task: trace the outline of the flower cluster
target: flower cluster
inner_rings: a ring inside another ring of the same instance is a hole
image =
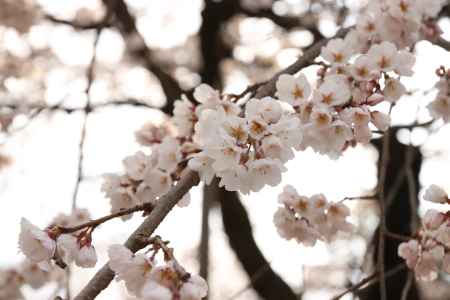
[[[450,211],[443,213],[433,209],[429,209],[425,214],[422,221],[422,226],[415,238],[400,244],[398,250],[399,256],[405,259],[407,266],[414,271],[417,278],[424,281],[431,281],[437,278],[440,270],[450,274]],[[431,185],[426,191],[424,195],[425,200],[437,203],[446,204],[450,204],[450,200],[446,192],[436,185]]]
[[[21,251],[31,263],[38,265],[42,269],[48,271],[52,268],[52,260],[61,265],[73,262],[78,266],[86,268],[94,267],[97,261],[97,257],[95,249],[92,244],[91,233],[91,228],[68,234],[63,234],[60,228],[68,226],[76,226],[89,220],[89,215],[87,211],[83,209],[79,209],[70,215],[61,214],[56,217],[50,226],[43,230],[34,225],[24,218],[22,218],[21,225],[21,231],[19,237],[19,247]]]
[[[384,0],[370,3],[365,12],[358,17],[357,26],[344,37],[331,40],[322,50],[321,55],[324,61],[318,73],[317,87],[313,88],[303,74],[296,76],[284,74],[279,77],[276,86],[276,98],[250,99],[241,104],[227,95],[223,95],[206,84],[202,84],[195,89],[192,100],[183,95],[175,104],[174,113],[170,121],[162,127],[147,126],[137,133],[138,142],[152,146],[152,154],[148,156],[140,152],[124,161],[126,172],[123,176],[112,175],[108,177],[103,189],[111,200],[113,212],[147,201],[154,201],[166,192],[188,161],[189,167],[198,172],[205,183],[209,183],[215,175],[220,179],[220,185],[231,191],[246,193],[259,190],[266,185],[277,185],[281,180],[281,173],[285,170],[284,163],[294,156],[293,149],[303,150],[309,147],[318,152],[337,159],[348,146],[371,141],[373,128],[384,131],[390,126],[390,115],[374,107],[381,102],[393,104],[406,93],[406,88],[400,81],[400,76],[411,76],[415,58],[407,49],[422,36],[418,32],[426,33],[427,38],[438,33],[437,27],[429,20],[437,14],[445,2],[439,0],[429,4],[421,0]],[[171,162],[168,169],[160,157],[163,152]],[[278,102],[285,102],[291,105],[282,105]]]
[[[34,289],[39,289],[49,282],[54,281],[60,282],[62,278],[62,274],[55,269],[51,272],[44,271],[37,265],[25,259],[21,264],[14,268],[0,270],[0,299],[15,300],[24,299],[20,288],[26,285]]]
[[[134,254],[126,247],[119,245],[112,245],[108,251],[110,259],[109,265],[116,274],[118,280],[123,280],[129,292],[139,298],[145,300],[170,300],[174,299],[187,300],[199,300],[206,296],[208,288],[204,279],[199,276],[189,274],[183,269],[173,257],[171,253],[164,253],[165,263],[158,265],[155,257],[158,247],[154,245],[155,253],[149,257],[144,254]]]
[[[336,158],[350,145],[357,143],[368,143],[372,136],[371,124],[380,131],[385,131],[389,126],[391,117],[386,113],[372,108],[381,102],[394,103],[406,93],[406,89],[400,81],[400,76],[411,76],[415,58],[408,50],[421,36],[420,32],[424,32],[426,37],[436,36],[439,30],[428,20],[437,15],[445,1],[399,0],[370,1],[365,13],[358,17],[356,28],[349,31],[345,37],[330,40],[326,46],[322,48],[321,56],[325,61],[318,73],[319,77],[317,88],[313,90],[303,73],[296,77],[289,75],[281,75],[277,83],[277,97],[293,106],[301,121],[302,143],[296,148],[300,150],[310,147],[320,153]],[[436,116],[441,117],[449,107],[445,100],[441,100],[438,105]]]
[[[384,131],[390,126],[390,118],[388,114],[372,108],[382,102],[393,103],[406,93],[406,89],[400,81],[400,76],[411,76],[415,60],[414,56],[406,50],[398,50],[395,44],[388,42],[374,44],[364,53],[356,52],[351,40],[353,36],[351,31],[344,39],[333,39],[322,49],[321,56],[326,62],[319,71],[319,80],[317,88],[313,90],[303,73],[296,77],[289,75],[281,75],[277,82],[277,96],[280,100],[291,104],[297,113],[300,120],[303,137],[302,143],[296,148],[300,150],[310,147],[319,153],[328,155],[333,158],[338,157],[347,147],[356,143],[368,143],[372,136],[371,124],[380,131]]]
[[[220,185],[231,191],[239,191],[243,193],[261,190],[266,184],[274,186],[281,182],[281,173],[286,170],[283,163],[293,158],[292,147],[298,144],[301,138],[299,130],[299,122],[295,115],[283,109],[280,103],[269,97],[261,99],[251,99],[246,103],[245,110],[230,101],[214,97],[215,101],[221,105],[210,105],[206,108],[204,103],[198,107],[196,112],[201,109],[199,120],[195,125],[195,132],[192,139],[201,151],[193,155],[189,163],[190,168],[199,172],[201,179],[207,183],[211,181],[214,175],[220,178]],[[208,87],[210,91],[208,95],[219,94]],[[201,85],[196,91],[206,89],[205,85]]]
[[[436,25],[430,21],[436,17],[446,2],[445,0],[435,0],[431,1],[425,0],[381,0],[379,1],[370,1],[365,12],[359,16],[353,38],[355,47],[365,48],[369,43],[374,42],[389,41],[396,44],[399,48],[410,47],[421,38],[435,37],[440,32]]]
[[[440,79],[435,86],[438,92],[435,99],[428,105],[428,109],[432,117],[436,119],[442,119],[446,123],[450,122],[450,69],[445,69],[442,65],[436,72]]]
[[[325,196],[321,194],[314,195],[309,197],[299,195],[294,187],[287,185],[279,196],[279,202],[282,206],[278,208],[274,216],[274,222],[280,236],[288,240],[295,239],[298,243],[302,243],[306,246],[314,246],[317,240],[327,242],[333,240],[336,236],[338,232],[350,232],[353,226],[346,220],[350,213],[349,208],[340,202],[336,203],[328,202]]]
[[[147,125],[142,130],[137,133],[138,140],[141,140],[144,144],[152,146],[152,153],[148,155],[141,151],[125,158],[123,162],[125,173],[120,175],[116,174],[106,174],[104,182],[102,186],[102,190],[110,200],[111,204],[111,213],[116,213],[122,210],[134,207],[144,203],[150,203],[155,204],[159,197],[167,193],[174,183],[179,177],[181,173],[179,165],[186,156],[186,144],[184,150],[181,145],[180,140],[172,136],[168,135],[164,136],[166,132],[164,127],[159,128]],[[177,204],[184,206],[189,204],[189,193]],[[123,221],[131,218],[132,214],[122,216]]]

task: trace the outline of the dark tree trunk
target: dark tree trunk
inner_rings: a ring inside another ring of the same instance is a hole
[[[230,245],[244,269],[249,276],[254,289],[263,299],[270,300],[294,300],[299,298],[292,290],[272,269],[258,247],[254,239],[250,222],[246,211],[241,202],[237,193],[233,192],[229,192],[224,189],[217,187],[217,180],[215,186],[220,190],[219,197],[220,204],[222,211],[222,219],[225,231],[228,237]]]
[[[414,177],[415,186],[419,188],[419,175],[423,158],[418,148],[411,148],[398,142],[396,138],[396,132],[392,132],[390,147],[390,160],[387,172],[388,175],[386,179],[385,186],[386,195],[390,195],[389,194],[395,185],[396,177],[401,176],[401,172],[405,172],[405,166],[406,154],[408,150],[413,151],[412,155],[413,159],[411,166]],[[392,200],[392,203],[387,205],[386,225],[389,231],[407,236],[411,236],[410,224],[412,220],[410,210],[411,209],[408,190],[408,183],[405,175],[396,195]],[[396,300],[400,299],[404,287],[408,276],[408,269],[405,269],[386,280],[386,285],[388,300]],[[401,242],[390,238],[386,238],[385,245],[385,270],[389,270],[404,262],[402,258],[399,257],[397,252],[398,246]],[[363,290],[360,294],[361,300],[376,300],[380,299],[379,284],[374,285]],[[413,282],[407,299],[412,300],[419,299],[419,296],[416,284]],[[377,249],[378,241],[378,230],[374,234],[373,241],[374,249]],[[375,145],[381,154],[381,139],[374,141]],[[417,194],[415,200],[417,204]]]

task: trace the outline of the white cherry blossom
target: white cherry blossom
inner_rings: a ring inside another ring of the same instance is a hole
[[[53,257],[55,253],[56,247],[56,243],[54,239],[50,236],[48,232],[41,230],[36,226],[32,224],[26,219],[22,217],[21,224],[21,229],[19,237],[19,247],[21,251],[28,259],[34,263],[39,264],[42,268],[49,264],[48,263]]]
[[[157,154],[157,167],[170,173],[174,171],[181,160],[182,156],[180,146],[177,140],[171,137],[165,137],[161,144],[157,145],[154,150]]]
[[[274,216],[274,222],[281,237],[288,240],[293,239],[307,246],[314,246],[317,240],[328,241],[333,240],[339,232],[348,232],[352,230],[352,225],[346,221],[350,213],[349,208],[341,203],[329,203],[324,195],[318,194],[308,197],[299,195],[295,189],[291,186],[287,186],[279,196],[279,202],[284,206],[278,208]]]
[[[110,261],[108,263],[110,267],[116,274],[118,280],[122,280],[124,281],[128,291],[140,297],[142,289],[150,275],[151,271],[155,265],[142,254],[134,254],[127,248],[121,245],[113,245],[108,248],[108,253]]]
[[[140,297],[144,300],[171,300],[173,299],[173,295],[170,289],[157,283],[154,281],[148,281],[143,288],[142,293],[142,297]]]
[[[314,100],[329,106],[336,106],[344,104],[349,101],[351,96],[351,91],[347,79],[344,75],[328,75],[318,89],[315,95]]]
[[[440,187],[434,184],[433,184],[429,186],[425,192],[424,196],[424,200],[437,203],[447,203],[448,201],[448,194]]]
[[[294,106],[297,106],[304,102],[308,100],[311,94],[311,87],[305,75],[301,73],[297,76],[287,74],[280,75],[276,83],[277,92],[276,93],[277,97],[282,101],[284,101]]]
[[[385,97],[386,101],[393,103],[399,100],[402,96],[406,94],[406,88],[398,79],[392,78],[390,78],[386,80],[384,89],[383,90],[383,94]]]
[[[329,41],[326,46],[321,48],[321,56],[332,65],[342,65],[347,63],[352,53],[352,50],[347,42],[340,38],[336,38]]]

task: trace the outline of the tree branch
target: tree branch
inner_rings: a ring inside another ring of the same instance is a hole
[[[87,128],[87,123],[88,117],[91,112],[91,98],[90,94],[93,82],[94,82],[94,74],[95,66],[97,58],[97,46],[102,32],[109,20],[111,15],[109,9],[104,18],[102,23],[96,28],[95,36],[93,44],[93,54],[89,65],[86,71],[87,82],[87,86],[85,91],[87,99],[86,104],[84,108],[84,113],[82,122],[81,129],[79,144],[79,149],[77,169],[77,176],[75,184],[74,191],[72,195],[72,212],[76,209],[77,205],[77,201],[79,190],[80,185],[83,178],[84,147],[86,138]]]
[[[331,300],[338,300],[340,299],[347,294],[352,292],[356,294],[363,286],[368,285],[364,288],[366,289],[372,285],[373,284],[379,281],[379,273],[378,271],[363,279],[340,294],[332,298]],[[386,278],[388,278],[392,276],[405,269],[405,264],[400,264],[395,267],[387,272],[386,273]]]
[[[387,176],[384,183],[386,192],[385,197],[386,227],[390,232],[394,232],[400,236],[411,236],[414,234],[411,230],[411,213],[410,192],[408,186],[406,170],[409,164],[414,175],[415,186],[419,186],[419,180],[418,176],[421,168],[422,156],[419,148],[403,145],[395,138],[396,134],[399,129],[391,128],[390,151],[390,163],[388,166]],[[378,248],[380,228],[378,228],[369,244],[376,248],[374,257],[376,262],[380,251],[384,251],[384,265],[386,270],[393,268],[399,264],[404,262],[398,255],[398,247],[403,239],[392,238],[386,239],[383,249]],[[400,299],[404,287],[407,280],[407,272],[403,270],[386,282],[386,287],[388,291],[388,299]],[[378,283],[372,286],[364,288],[358,292],[358,296],[363,300],[381,299],[380,292],[380,284]],[[408,299],[414,300],[419,298],[417,288],[413,281]],[[381,153],[382,139],[372,140],[372,142]],[[412,155],[409,159],[407,151],[413,151]]]
[[[345,36],[351,28],[346,28],[340,30],[333,38],[325,39],[320,40],[303,53],[303,55],[295,62],[289,66],[285,69],[279,72],[274,76],[264,85],[259,88],[256,94],[255,98],[261,98],[265,96],[273,95],[276,90],[276,83],[280,75],[285,74],[295,74],[300,71],[300,70],[313,64],[314,61],[320,54],[322,47],[326,45],[330,39],[341,38]]]
[[[45,19],[57,24],[66,25],[71,27],[77,30],[90,30],[99,29],[100,27],[105,28],[111,27],[111,23],[109,22],[105,23],[104,20],[88,22],[84,23],[79,22],[75,21],[70,21],[57,18],[51,15],[45,15]]]
[[[263,299],[270,300],[276,300],[280,299],[287,300],[297,300],[297,296],[292,290],[283,280],[279,275],[275,273],[259,249],[253,236],[252,229],[247,213],[240,200],[237,192],[230,192],[218,187],[216,179],[214,186],[221,191],[218,194],[222,212],[222,219],[225,231],[229,239],[230,245],[247,274],[251,277],[251,285],[254,289]]]
[[[134,41],[126,43],[129,52],[135,57],[144,61],[145,67],[157,77],[166,96],[166,104],[161,109],[164,113],[171,114],[173,110],[173,102],[180,97],[183,91],[177,81],[167,72],[154,62],[151,51],[146,45],[144,39],[137,29],[134,18],[129,11],[126,3],[122,0],[103,0],[103,3],[111,10],[117,21],[116,25],[124,37],[125,40],[130,39]]]
[[[241,4],[240,10],[248,16],[253,17],[257,17],[270,19],[272,22],[285,29],[289,29],[300,28],[308,30],[313,36],[315,42],[324,38],[323,34],[318,30],[317,25],[317,18],[310,16],[283,16],[275,14],[272,9],[262,9],[255,11],[249,10],[245,8]]]
[[[71,114],[69,113],[84,111],[86,107],[79,107],[75,108],[67,107],[61,104],[51,105],[42,104],[38,103],[32,103],[24,105],[12,103],[0,103],[0,108],[5,108],[13,110],[33,110],[37,111],[33,113],[33,117],[37,113],[39,113],[46,110],[51,111],[61,111]],[[129,100],[113,101],[99,104],[91,105],[90,110],[92,111],[103,108],[113,106],[131,106],[142,107],[152,109],[159,109],[158,107],[150,105],[144,102],[139,101],[135,99],[127,99]]]

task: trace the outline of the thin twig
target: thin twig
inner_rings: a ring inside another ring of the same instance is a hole
[[[24,105],[20,104],[10,103],[0,103],[0,108],[7,108],[13,110],[28,110],[33,111],[33,115],[40,112],[45,111],[62,111],[70,114],[75,112],[84,111],[86,107],[74,107],[76,108],[67,107],[61,104],[51,105],[42,104],[38,103],[32,103]],[[132,106],[143,107],[151,109],[160,109],[160,107],[151,105],[147,103],[140,101],[136,99],[128,99],[126,100],[116,101],[112,101],[98,104],[94,104],[90,107],[92,111],[112,106]]]
[[[337,300],[349,293],[353,292],[357,290],[361,287],[368,283],[374,279],[378,277],[378,272],[376,272],[358,282],[357,284],[351,286],[351,287],[344,291],[340,294],[332,298],[331,300]]]
[[[406,236],[385,230],[384,233],[385,236],[390,238],[393,239],[403,241],[408,241],[412,239],[414,237]]]
[[[363,279],[359,282],[357,284],[353,285],[344,291],[340,294],[332,298],[331,300],[338,300],[344,296],[349,293],[353,293],[357,294],[361,289],[361,288],[367,284],[366,288],[371,286],[376,283],[380,280],[379,272],[378,271]],[[385,277],[388,278],[395,275],[396,274],[401,271],[405,268],[405,264],[402,263],[387,272],[386,271]]]
[[[243,288],[232,295],[228,300],[233,300],[237,298],[243,294],[246,291],[251,288],[256,281],[264,275],[266,271],[270,268],[271,262],[268,262],[268,263],[262,266],[252,275],[248,284]]]
[[[393,129],[409,129],[420,128],[424,128],[428,127],[434,123],[432,122],[436,121],[434,119],[426,122],[421,123],[417,122],[407,125],[400,125],[392,126]]]
[[[84,223],[76,226],[70,227],[58,227],[60,233],[67,234],[76,232],[85,228],[94,228],[112,219],[128,215],[139,211],[150,212],[154,207],[153,203],[147,202],[142,204],[134,206],[134,207],[122,210],[118,212],[93,220]]]
[[[408,300],[408,296],[410,289],[411,289],[414,278],[413,273],[410,271],[409,270],[407,280],[404,287],[402,291],[401,299],[399,300]]]
[[[45,19],[57,24],[66,25],[72,27],[77,30],[92,30],[97,29],[101,27],[104,28],[111,27],[112,24],[110,22],[106,23],[105,22],[104,20],[87,22],[84,23],[75,21],[70,21],[57,18],[51,15],[45,15]]]
[[[110,18],[110,12],[109,8],[101,25],[96,29],[96,33],[93,45],[93,54],[86,74],[87,80],[87,86],[85,91],[87,99],[86,104],[84,108],[84,114],[82,123],[80,139],[79,146],[79,151],[77,171],[77,177],[74,189],[72,200],[72,210],[75,210],[77,206],[77,197],[79,192],[79,188],[82,180],[83,174],[84,150],[87,128],[87,122],[88,116],[91,111],[91,98],[90,93],[91,89],[94,79],[94,74],[95,66],[97,55],[97,47],[102,31]]]
[[[377,193],[379,197],[380,216],[378,249],[377,266],[379,274],[380,280],[380,294],[381,300],[387,300],[386,282],[384,264],[385,239],[386,225],[385,188],[385,184],[387,173],[387,168],[389,163],[390,155],[390,130],[387,130],[383,138],[382,145],[382,151],[380,161],[379,173],[379,177],[377,189]]]

